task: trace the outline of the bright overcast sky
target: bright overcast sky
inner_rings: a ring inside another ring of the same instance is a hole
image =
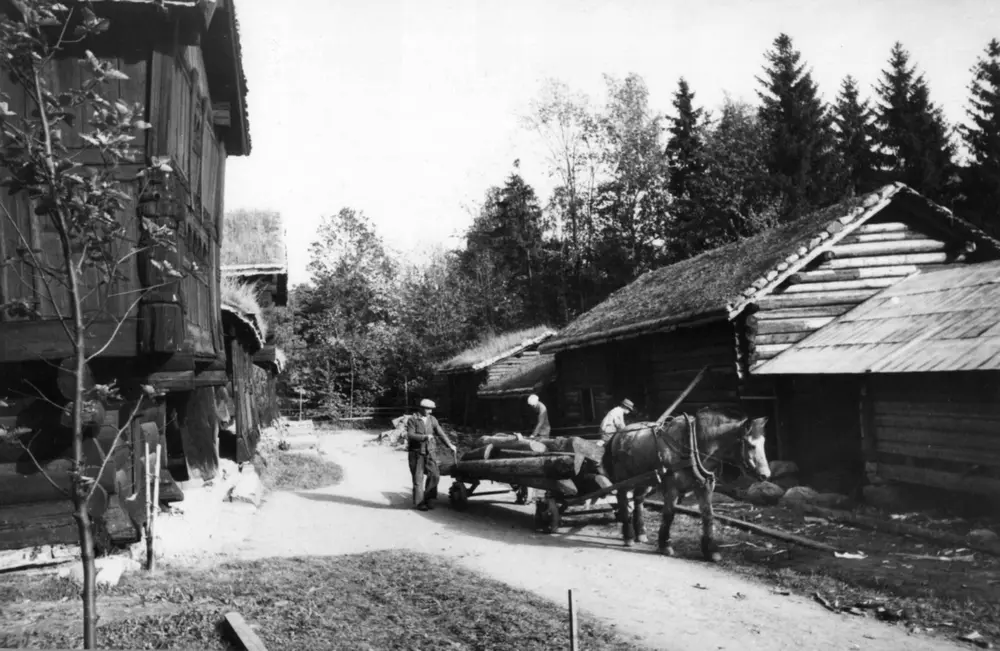
[[[229,159],[225,207],[278,209],[285,218],[292,283],[307,280],[308,246],[321,216],[349,206],[366,212],[392,247],[406,251],[459,244],[454,237],[471,223],[467,207],[480,202],[489,186],[501,184],[519,158],[522,173],[545,200],[551,187],[537,142],[518,123],[545,78],[557,78],[603,102],[603,73],[621,76],[633,71],[646,79],[653,109],[667,112],[678,77],[685,75],[703,106],[716,107],[725,93],[753,101],[764,54],[780,31],[788,33],[810,67],[825,99],[833,100],[843,76],[853,74],[869,92],[886,64],[893,41],[901,40],[929,82],[932,96],[952,122],[964,119],[970,68],[991,37],[1000,38],[1000,0],[412,0],[236,0],[245,65],[253,152],[250,157]]]

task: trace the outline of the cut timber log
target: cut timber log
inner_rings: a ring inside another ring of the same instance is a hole
[[[830,305],[828,306],[804,307],[795,308],[762,310],[757,312],[748,318],[748,322],[754,322],[759,323],[764,321],[786,319],[805,319],[819,317],[834,317],[842,315],[851,309],[851,305]]]
[[[889,242],[924,239],[928,239],[926,235],[913,231],[894,231],[896,232],[873,233],[858,233],[847,236],[838,245],[874,242]]]
[[[837,257],[824,257],[825,261],[820,268],[829,269],[869,268],[890,266],[940,264],[948,261],[948,254],[944,252],[937,252],[933,253],[914,253],[894,255],[875,255],[845,258]]]
[[[893,285],[899,281],[899,277],[889,277],[887,278],[873,278],[825,282],[808,282],[791,285],[785,289],[784,294],[793,294],[811,292],[818,292],[875,289],[883,289]]]
[[[758,347],[776,344],[786,344],[795,343],[802,340],[812,334],[814,331],[804,331],[800,332],[792,332],[776,334],[762,335],[757,335],[753,340],[754,346]]]
[[[595,442],[578,437],[558,437],[539,441],[551,452],[562,452],[582,455],[586,458],[600,462],[603,458],[604,448]]]
[[[935,252],[943,252],[948,247],[947,243],[941,241],[928,239],[888,242],[879,242],[848,244],[839,244],[833,247],[829,253],[834,258],[842,258]]]
[[[494,445],[513,442],[523,440],[520,435],[510,434],[498,434],[496,435],[487,435],[479,437],[474,444],[475,447],[482,447],[489,444],[494,444]]]
[[[798,307],[808,307],[828,305],[857,305],[875,294],[877,290],[854,290],[850,291],[827,292],[811,294],[787,294],[767,296],[760,299],[758,305],[762,310],[769,309],[778,309]]]
[[[574,452],[555,452],[551,451],[543,452],[537,452],[525,450],[521,450],[499,449],[489,458],[493,460],[500,459],[515,459],[562,456],[574,456]],[[471,461],[476,459],[467,459]],[[465,461],[464,457],[462,460]]]
[[[461,458],[462,461],[481,460],[485,460],[490,459],[493,448],[493,444],[487,444],[489,445],[479,447],[464,454]]]
[[[495,457],[501,450],[513,450],[526,451],[536,453],[543,453],[547,451],[546,446],[541,441],[524,439],[522,440],[513,440],[490,443],[493,447],[492,455]]]
[[[793,284],[804,283],[829,282],[878,278],[903,277],[917,272],[919,268],[915,265],[905,265],[842,269],[821,269],[793,274],[788,281]]]
[[[553,479],[568,479],[574,476],[574,458],[567,456],[537,456],[528,458],[508,459],[494,459],[479,461],[461,461],[455,467],[454,472],[475,476],[480,476],[488,473],[545,477]]]
[[[748,330],[752,333],[759,335],[766,335],[783,333],[810,332],[818,329],[830,323],[835,317],[830,316],[812,318],[757,321],[751,317],[748,321]]]
[[[542,476],[526,475],[516,475],[500,472],[494,473],[476,474],[476,480],[493,482],[533,488],[544,491],[550,491],[562,497],[572,497],[578,495],[578,489],[572,479],[555,479]]]
[[[887,222],[885,223],[868,223],[863,225],[857,229],[856,233],[882,233],[898,231],[907,231],[909,228],[908,224],[901,222]]]

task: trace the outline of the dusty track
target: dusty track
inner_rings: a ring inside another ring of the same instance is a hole
[[[665,558],[655,554],[650,546],[624,549],[619,541],[601,534],[600,527],[565,529],[552,536],[533,533],[530,507],[516,507],[508,496],[499,496],[504,503],[471,502],[467,512],[454,512],[443,499],[434,511],[423,513],[410,509],[406,460],[403,454],[379,447],[364,446],[372,435],[359,432],[344,432],[322,436],[323,451],[345,468],[345,480],[338,486],[309,492],[272,494],[255,517],[253,532],[236,551],[243,558],[308,555],[335,555],[382,549],[405,548],[450,558],[471,569],[562,603],[572,587],[583,610],[616,626],[622,634],[649,648],[674,650],[731,649],[751,650],[848,649],[917,651],[966,648],[940,640],[907,634],[904,630],[861,618],[832,614],[806,598],[774,594],[769,587],[747,581],[697,560]],[[444,495],[450,481],[441,482]]]

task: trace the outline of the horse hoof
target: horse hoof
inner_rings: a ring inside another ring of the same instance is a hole
[[[627,547],[633,547],[635,543],[634,542],[633,540],[625,540],[624,542],[624,546]]]
[[[718,552],[713,552],[706,556],[706,560],[713,563],[717,563],[721,561],[723,556]]]
[[[644,544],[648,543],[648,536],[645,534],[641,534],[643,535],[639,535],[637,541],[640,543]]]
[[[666,546],[661,548],[660,546],[659,551],[662,555],[670,557],[675,557],[675,552],[672,546]]]

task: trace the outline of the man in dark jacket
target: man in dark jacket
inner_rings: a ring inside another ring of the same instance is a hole
[[[437,489],[440,477],[438,465],[434,453],[436,446],[435,436],[439,439],[454,453],[456,448],[431,412],[435,407],[435,403],[428,399],[423,399],[420,404],[420,413],[411,416],[407,424],[409,466],[413,484],[413,501],[417,509],[424,511],[432,509],[431,500],[437,497]]]

